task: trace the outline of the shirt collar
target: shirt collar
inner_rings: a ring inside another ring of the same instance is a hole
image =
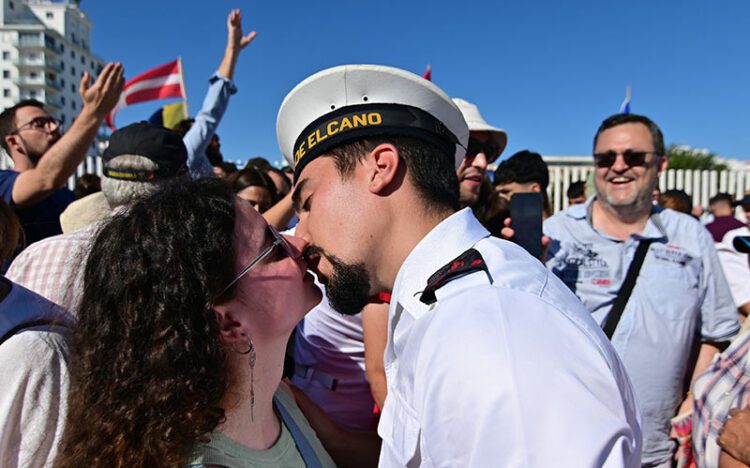
[[[634,235],[633,237],[640,239],[648,238],[649,239],[656,239],[667,238],[666,230],[662,222],[659,214],[665,209],[658,205],[653,205],[649,219],[642,235]],[[592,220],[593,203],[597,195],[591,195],[584,204],[575,205],[566,210],[566,215],[574,219],[579,220],[585,219],[588,225],[595,231],[601,235],[607,236],[593,227]]]
[[[422,291],[426,287],[428,278],[439,269],[470,248],[480,240],[491,235],[477,220],[470,208],[464,208],[444,220],[435,227],[415,246],[402,265],[394,283],[394,302],[398,301],[413,313],[413,307],[409,307],[409,303],[419,302],[418,298]]]

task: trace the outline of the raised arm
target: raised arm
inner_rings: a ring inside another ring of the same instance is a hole
[[[213,175],[212,167],[205,154],[207,147],[227,108],[230,96],[236,92],[236,88],[232,81],[237,60],[242,50],[257,36],[255,30],[243,37],[242,33],[241,14],[239,10],[232,10],[229,15],[227,21],[227,42],[224,54],[217,72],[210,80],[209,88],[200,111],[196,116],[194,123],[183,139],[188,152],[188,165],[191,175],[194,179]]]
[[[81,80],[79,88],[84,107],[69,129],[44,155],[35,167],[20,173],[14,183],[12,195],[14,204],[21,207],[33,205],[63,186],[67,180],[74,172],[85,156],[95,137],[103,119],[111,110],[117,102],[124,85],[123,68],[121,64],[109,63],[104,68],[94,84],[90,86],[90,76],[86,71]]]

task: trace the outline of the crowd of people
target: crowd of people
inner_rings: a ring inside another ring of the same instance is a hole
[[[750,199],[720,193],[711,198],[708,213],[697,213],[687,193],[657,190],[659,176],[668,166],[662,131],[649,117],[628,113],[606,117],[594,134],[591,178],[568,186],[569,208],[554,214],[548,199],[549,171],[541,155],[528,149],[501,159],[509,135],[486,121],[474,103],[449,96],[427,79],[387,66],[343,65],[312,74],[288,93],[277,115],[277,138],[288,167],[279,169],[257,156],[241,168],[223,160],[217,130],[236,88],[233,69],[256,33],[243,34],[241,13],[234,9],[227,18],[227,45],[199,113],[171,130],[142,121],[113,131],[103,157],[103,175],[81,177],[74,192],[64,188],[124,88],[123,66],[108,63],[94,82],[85,74],[79,85],[84,107],[66,133],[38,101],[22,101],[0,113],[0,144],[14,162],[14,170],[0,171],[0,345],[0,466],[450,466],[723,467],[750,466],[750,265],[748,255]],[[537,194],[538,259],[516,243],[528,228],[517,219],[519,194]]]

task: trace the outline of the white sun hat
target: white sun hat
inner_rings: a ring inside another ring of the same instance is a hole
[[[499,153],[501,155],[507,144],[507,133],[502,129],[491,126],[485,121],[476,105],[460,98],[454,98],[453,101],[458,107],[467,123],[470,131],[485,131],[490,133],[493,139],[499,148]]]
[[[454,157],[455,168],[459,166],[465,154],[469,131],[461,112],[448,95],[433,83],[419,76],[397,68],[375,65],[345,65],[324,70],[309,77],[293,88],[283,101],[277,117],[277,135],[280,148],[285,159],[295,170],[295,181],[307,163],[335,147],[359,139],[381,135],[408,136],[424,139],[447,149]]]

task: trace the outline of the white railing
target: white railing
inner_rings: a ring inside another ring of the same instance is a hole
[[[670,169],[660,175],[659,186],[662,191],[673,189],[683,190],[692,197],[694,205],[700,205],[707,209],[709,198],[720,192],[726,192],[734,195],[738,198],[742,198],[746,190],[750,189],[750,170],[726,170],[722,171]],[[578,181],[586,181],[592,170],[592,166],[552,166],[550,170],[550,181],[548,189],[550,203],[555,212],[568,207],[566,192],[571,183]]]

